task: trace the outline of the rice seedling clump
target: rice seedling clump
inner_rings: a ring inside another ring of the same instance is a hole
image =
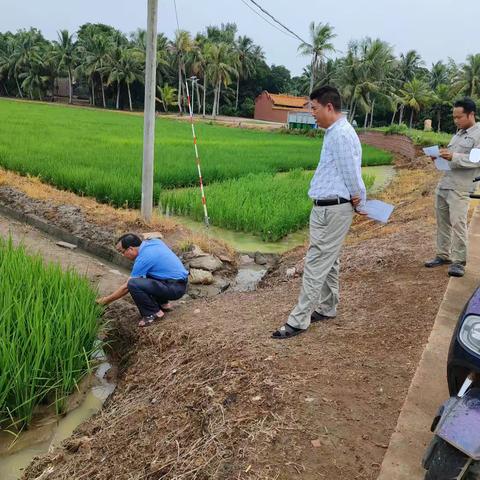
[[[23,246],[15,247],[11,239],[5,240],[0,237],[0,423],[5,428],[19,430],[28,425],[38,405],[55,405],[58,413],[62,411],[67,396],[73,392],[79,382],[89,370],[92,354],[98,346],[96,340],[100,326],[99,319],[102,310],[95,302],[96,293],[90,286],[89,281],[72,270],[64,271],[56,263],[45,264],[40,256],[28,255]]]

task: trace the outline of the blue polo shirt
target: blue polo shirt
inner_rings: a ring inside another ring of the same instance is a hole
[[[139,252],[132,269],[131,276],[135,278],[142,277],[151,277],[156,279],[183,280],[187,279],[188,273],[181,261],[164,242],[158,239],[152,239],[142,242],[139,248]]]

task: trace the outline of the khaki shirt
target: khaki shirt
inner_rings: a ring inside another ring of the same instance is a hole
[[[451,170],[445,172],[438,186],[439,189],[453,190],[464,193],[474,192],[476,185],[472,182],[476,176],[480,176],[480,164],[476,163],[470,162],[469,157],[470,153],[473,148],[480,148],[480,124],[478,123],[466,130],[459,130],[450,142],[447,148],[454,154],[451,162],[449,162]]]

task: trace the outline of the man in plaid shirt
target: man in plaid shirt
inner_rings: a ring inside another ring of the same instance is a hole
[[[337,88],[326,86],[314,90],[310,96],[313,114],[319,127],[326,129],[320,161],[313,178],[308,193],[313,202],[313,206],[310,217],[310,243],[305,262],[302,287],[297,304],[291,313],[286,324],[273,333],[272,337],[276,339],[286,339],[304,332],[312,323],[335,318],[339,297],[339,257],[342,245],[352,222],[354,211],[361,212],[366,200],[366,190],[361,174],[361,163],[362,151],[359,139],[354,129],[341,113],[341,98]]]

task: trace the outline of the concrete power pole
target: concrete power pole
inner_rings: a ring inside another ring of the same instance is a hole
[[[143,159],[141,213],[143,218],[146,222],[150,222],[152,217],[153,205],[153,178],[154,154],[155,132],[155,104],[156,82],[156,63],[157,41],[157,24],[158,0],[148,0],[147,37],[145,84],[144,119],[144,138]]]

